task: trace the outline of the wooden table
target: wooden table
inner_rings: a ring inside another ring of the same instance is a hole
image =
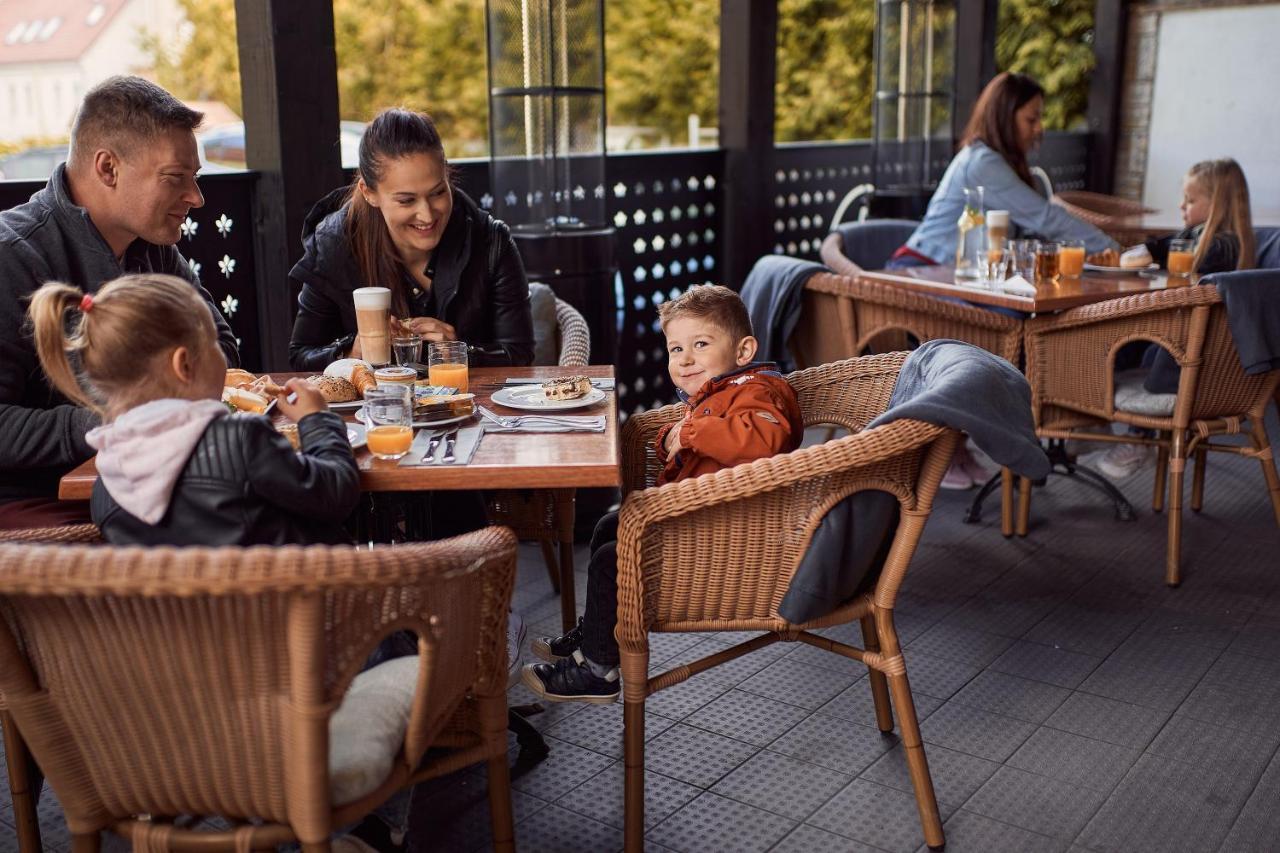
[[[932,295],[957,298],[973,304],[1008,308],[1030,314],[1045,313],[1170,287],[1186,286],[1187,280],[1168,280],[1163,273],[1153,277],[1138,275],[1120,275],[1116,276],[1087,273],[1077,279],[1060,279],[1056,283],[1037,283],[1035,297],[1023,296],[982,287],[973,281],[956,282],[952,266],[929,266],[892,270],[865,271],[859,275],[865,279]]]
[[[553,490],[559,538],[562,607],[566,630],[575,623],[572,523],[577,487],[615,487],[620,485],[619,442],[616,393],[612,391],[597,405],[570,412],[574,414],[605,415],[605,433],[485,434],[470,464],[464,465],[399,466],[397,461],[377,460],[364,448],[355,451],[362,490],[369,492],[403,492],[449,490],[512,489],[546,489]],[[525,377],[544,378],[560,375],[582,374],[595,378],[613,378],[613,366],[594,366],[585,368],[537,367],[473,368],[470,372],[470,390],[477,395],[477,402],[501,414],[517,415],[522,412],[491,403],[491,397],[505,378]],[[65,500],[88,500],[98,476],[93,458],[61,478],[58,498]],[[272,373],[273,379],[281,384],[289,378],[308,374]]]

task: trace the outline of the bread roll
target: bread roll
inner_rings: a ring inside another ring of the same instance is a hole
[[[365,364],[361,363],[353,366],[349,380],[361,396],[366,391],[375,387],[377,383],[373,373]]]
[[[361,397],[354,385],[345,379],[326,375],[314,375],[306,380],[318,388],[326,401],[330,403],[338,403],[355,401]]]
[[[224,382],[224,386],[229,387],[239,387],[251,384],[258,380],[254,374],[238,368],[231,368],[226,370]]]

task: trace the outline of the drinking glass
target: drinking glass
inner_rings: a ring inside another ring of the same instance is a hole
[[[455,388],[458,393],[468,393],[469,382],[467,345],[460,341],[431,342],[428,347],[428,375],[429,383],[434,386],[447,386]]]
[[[390,289],[383,287],[363,287],[353,290],[353,297],[362,358],[375,366],[381,366],[390,363],[389,333],[390,309]]]
[[[1029,282],[1034,282],[1035,270],[1035,255],[1038,242],[1033,239],[1020,239],[1012,242],[1013,263],[1015,272],[1020,275]]]
[[[412,421],[413,405],[411,388],[401,385],[383,385],[367,390],[364,395],[364,418],[367,428],[367,446],[376,459],[396,460],[404,456],[409,450],[413,440]]]
[[[393,337],[392,346],[396,364],[403,366],[413,365],[421,362],[422,338],[416,334]]]
[[[1035,282],[1055,282],[1059,276],[1059,253],[1060,247],[1057,242],[1047,241],[1042,241],[1037,246],[1035,254]]]
[[[1188,278],[1191,274],[1193,265],[1195,244],[1192,239],[1172,239],[1170,243],[1167,261],[1167,270],[1170,277]]]
[[[1085,246],[1081,240],[1062,241],[1059,251],[1059,272],[1063,277],[1075,279],[1082,276],[1085,259]]]
[[[988,248],[1003,247],[1008,237],[1010,215],[1007,210],[992,210],[987,212],[985,217],[988,241]]]
[[[994,286],[1002,283],[1008,276],[1008,271],[1011,259],[1010,253],[1002,240],[997,243],[988,247],[981,268],[981,280],[983,284]]]

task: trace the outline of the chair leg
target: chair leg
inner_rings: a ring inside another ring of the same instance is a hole
[[[543,537],[539,542],[545,565],[547,569],[553,592],[558,595],[560,591],[559,564],[559,559],[552,541]]]
[[[1032,492],[1032,483],[1030,479],[1022,476],[1019,480],[1019,487],[1016,530],[1016,535],[1023,538],[1027,535]]]
[[[575,592],[573,534],[576,509],[576,489],[559,489],[554,492],[554,511],[559,542],[559,551],[560,581],[558,587],[561,601],[562,619],[562,628],[566,633],[575,626],[577,611]]]
[[[494,850],[498,853],[514,853],[515,849],[511,792],[509,769],[505,754],[489,759],[487,763],[488,781],[488,791]]]
[[[0,711],[0,726],[3,730],[3,738],[19,853],[41,853],[42,849],[36,798],[29,769],[30,756],[11,716],[7,711]]]
[[[1001,468],[1001,534],[1006,538],[1013,536],[1014,532],[1014,478],[1012,472],[1006,467]]]
[[[1174,430],[1169,462],[1168,519],[1168,536],[1166,566],[1166,584],[1174,588],[1180,584],[1180,551],[1182,495],[1186,461],[1186,439],[1185,432],[1181,430]]]
[[[1197,448],[1195,456],[1190,504],[1190,509],[1195,512],[1200,512],[1202,508],[1205,472],[1208,449],[1202,446]]]
[[[887,679],[883,672],[872,668],[869,672],[869,679],[875,710],[877,725],[880,731],[884,733],[892,732],[894,724]],[[879,652],[880,646],[873,614],[868,614],[861,618],[861,629],[865,649],[870,652]]]
[[[1264,457],[1259,460],[1262,467],[1264,477],[1268,490],[1277,524],[1280,525],[1280,476],[1277,472],[1274,460],[1268,457],[1267,453],[1271,448],[1262,418],[1254,418],[1251,424],[1251,436],[1255,449],[1264,452]],[[1277,406],[1280,410],[1280,391],[1277,391]]]
[[[926,844],[932,850],[940,850],[946,844],[935,794],[920,734],[919,726],[906,673],[888,677],[894,704],[897,709],[903,745]]]
[[[1153,490],[1152,507],[1154,512],[1163,512],[1166,490],[1166,477],[1169,466],[1169,446],[1161,444],[1158,448]],[[1157,432],[1157,438],[1163,438],[1162,433]]]
[[[624,794],[624,849],[626,853],[642,853],[644,846],[644,796],[645,704],[643,699],[638,701],[624,701],[624,757],[625,771]]]

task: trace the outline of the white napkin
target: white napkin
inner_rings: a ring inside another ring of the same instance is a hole
[[[540,385],[543,379],[528,377],[509,377],[504,380],[504,384],[509,385],[513,384],[536,385]],[[590,380],[593,387],[602,390],[613,390],[615,385],[615,380],[612,378],[593,378]]]
[[[1036,288],[1021,275],[1016,275],[1000,283],[1000,288],[1006,292],[1029,297],[1034,297],[1036,294]]]
[[[400,466],[417,466],[434,464],[443,458],[445,441],[442,439],[437,446],[432,459],[423,458],[433,436],[438,434],[442,436],[448,432],[448,427],[439,429],[422,429],[418,431],[408,453],[398,461]],[[466,465],[472,460],[484,432],[478,425],[459,429],[456,438],[454,451],[455,461],[449,465]]]
[[[521,421],[514,427],[503,427],[487,419],[483,420],[481,425],[486,433],[551,433],[574,432],[591,432],[600,433],[605,431],[605,416],[563,416],[557,415],[554,420],[547,420],[537,417]]]

